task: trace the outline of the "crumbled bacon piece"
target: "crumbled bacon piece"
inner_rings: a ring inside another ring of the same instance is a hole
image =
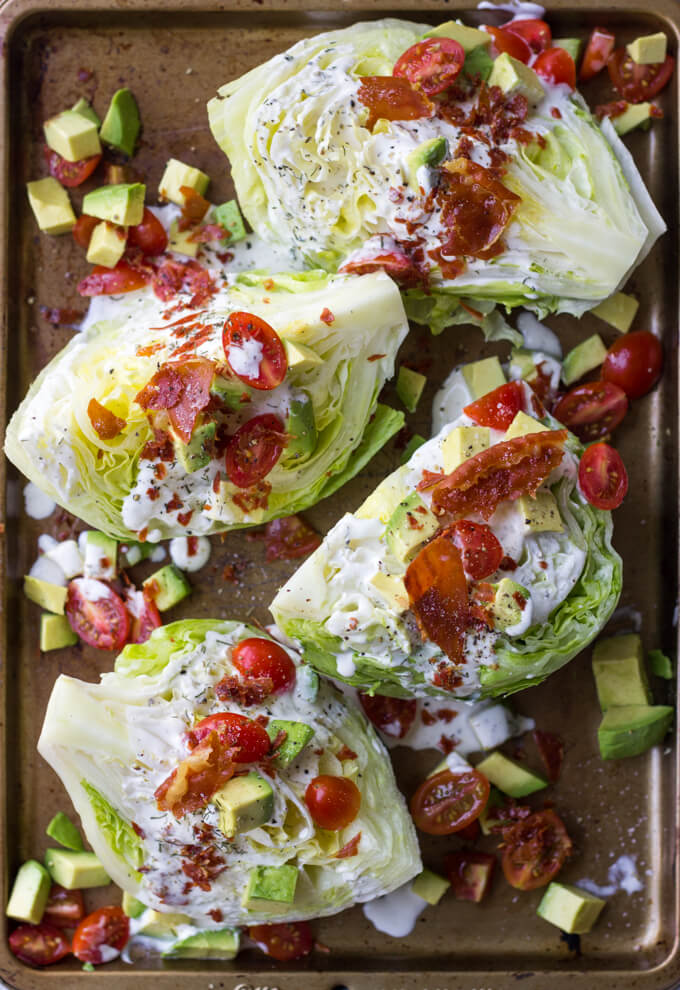
[[[362,833],[358,832],[355,836],[344,845],[334,856],[334,858],[343,859],[352,857],[357,855]]]
[[[335,316],[326,306],[320,315],[320,320],[330,326],[335,320]]]
[[[421,713],[421,720],[425,726],[429,726],[433,725],[437,721],[436,716],[431,713],[428,709],[423,709]]]
[[[220,701],[236,700],[245,707],[260,703],[273,692],[273,681],[267,677],[258,678],[238,677],[231,675],[227,675],[215,685],[215,693]]]
[[[214,880],[227,869],[227,864],[213,845],[194,844],[183,846],[181,850],[183,858],[181,869],[183,873],[188,876],[194,885],[205,891],[209,891]]]
[[[234,774],[235,766],[232,758],[237,753],[237,749],[222,747],[218,732],[212,731],[179,764],[154,792],[159,810],[170,811],[179,819],[188,812],[201,810],[210,799]]]
[[[102,440],[109,440],[113,439],[119,435],[126,425],[126,420],[117,416],[106,407],[99,403],[97,399],[93,397],[89,401],[87,409],[88,416],[94,430]]]
[[[350,749],[347,745],[343,745],[341,749],[336,753],[336,757],[342,762],[343,761],[355,759],[357,758],[357,753]]]

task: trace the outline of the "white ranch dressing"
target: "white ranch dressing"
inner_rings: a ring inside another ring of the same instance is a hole
[[[413,892],[411,882],[388,894],[368,903],[363,906],[363,912],[366,917],[377,930],[395,938],[405,937],[412,932],[418,917],[428,905],[425,900]]]
[[[601,885],[587,878],[582,879],[577,882],[578,886],[599,897],[609,897],[620,891],[624,892],[629,895],[644,890],[644,885],[637,874],[637,859],[635,855],[622,854],[608,867],[608,883]]]
[[[211,541],[205,536],[191,538],[185,537],[177,537],[170,540],[169,545],[170,557],[175,566],[189,573],[198,571],[208,563],[211,553]],[[190,553],[190,538],[194,541],[191,545],[192,549]]]
[[[24,487],[23,491],[25,512],[29,517],[37,520],[41,520],[46,518],[52,514],[56,507],[56,502],[32,482],[28,482]]]

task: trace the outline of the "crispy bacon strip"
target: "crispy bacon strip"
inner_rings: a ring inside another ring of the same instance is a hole
[[[89,402],[87,410],[88,416],[95,431],[101,439],[106,440],[112,439],[119,435],[126,425],[126,421],[113,413],[106,407],[99,403],[97,399],[93,397]]]
[[[358,832],[355,836],[344,845],[333,857],[340,859],[354,857],[358,852],[358,848],[361,838],[362,833]]]
[[[432,504],[434,512],[439,515],[447,514],[453,522],[475,512],[488,520],[502,501],[515,499],[526,494],[533,496],[555,467],[561,463],[567,430],[541,432],[500,442],[468,459],[435,486],[433,491]]]
[[[233,758],[238,753],[238,748],[224,748],[220,743],[219,734],[213,731],[200,742],[155,791],[155,796],[159,810],[172,812],[179,819],[188,812],[202,809],[216,792],[234,775],[235,769]]]
[[[190,440],[198,413],[206,407],[210,401],[210,386],[214,375],[215,363],[203,357],[195,357],[175,364],[164,364],[154,375],[147,384],[137,395],[135,401],[145,409],[167,410],[170,421],[182,440],[187,444]]]
[[[520,198],[500,182],[491,171],[467,158],[461,157],[443,164],[441,175],[442,181],[435,197],[442,210],[442,220],[449,236],[443,247],[446,256],[467,256],[488,257],[499,253],[499,239],[507,227],[520,202]]]
[[[438,645],[454,663],[462,663],[465,630],[468,624],[468,598],[467,585],[460,551],[445,532],[427,544],[413,560],[406,571],[405,584],[412,610],[424,635]]]

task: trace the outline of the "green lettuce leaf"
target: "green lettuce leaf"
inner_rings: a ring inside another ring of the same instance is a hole
[[[90,800],[98,826],[102,834],[106,836],[113,851],[137,871],[143,863],[143,852],[142,843],[130,824],[125,820],[96,788],[84,779],[81,783]]]

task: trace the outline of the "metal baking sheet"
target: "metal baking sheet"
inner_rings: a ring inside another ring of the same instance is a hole
[[[534,914],[542,892],[515,892],[498,875],[491,895],[482,905],[460,904],[451,897],[422,914],[411,936],[396,941],[375,931],[358,908],[314,925],[319,941],[330,950],[298,963],[276,965],[256,951],[245,951],[232,963],[142,963],[133,969],[119,962],[86,976],[73,958],[43,972],[24,967],[8,952],[5,915],[0,924],[0,976],[10,987],[31,990],[88,986],[126,990],[141,987],[309,990],[479,990],[589,988],[668,989],[680,980],[679,911],[675,874],[678,837],[677,758],[671,746],[628,761],[605,763],[597,756],[596,729],[599,717],[588,651],[541,686],[514,697],[517,708],[566,740],[564,772],[552,795],[574,841],[575,853],[559,878],[571,883],[587,876],[604,883],[608,865],[623,852],[635,855],[645,890],[632,896],[617,894],[578,954]],[[70,332],[52,328],[40,315],[39,305],[72,306],[86,262],[71,240],[38,234],[25,197],[25,181],[43,174],[41,122],[83,94],[102,106],[119,85],[129,85],[139,100],[145,132],[135,163],[154,190],[170,154],[197,164],[212,176],[214,201],[233,196],[226,163],[208,131],[205,104],[218,86],[305,36],[385,14],[435,22],[463,13],[473,22],[481,16],[457,0],[346,0],[342,5],[326,0],[311,10],[305,0],[164,0],[120,0],[112,7],[98,0],[6,0],[0,7],[4,60],[2,166],[4,189],[0,267],[4,373],[1,387],[10,413],[39,369],[66,342]],[[625,581],[618,628],[639,622],[645,645],[673,650],[677,568],[678,82],[678,71],[661,99],[666,115],[648,134],[635,133],[627,140],[670,230],[628,285],[642,300],[636,326],[651,328],[663,338],[667,368],[658,390],[635,405],[615,439],[631,472],[631,492],[616,516],[616,544],[625,561]],[[1,510],[5,528],[0,544],[3,585],[2,755],[0,787],[3,897],[20,862],[46,849],[45,826],[55,811],[69,806],[59,781],[34,751],[45,707],[55,677],[62,671],[94,681],[112,660],[84,647],[41,656],[35,609],[21,594],[21,578],[35,557],[37,535],[46,528],[23,515],[20,478],[10,468]],[[294,563],[265,564],[263,544],[246,533],[215,538],[208,580],[172,615],[268,619],[266,606]],[[548,13],[555,36],[585,36],[599,22],[615,29],[619,42],[662,29],[676,52],[680,5],[661,0],[645,12],[635,0],[617,0],[596,10],[581,0],[557,0]],[[432,395],[454,363],[479,357],[483,343],[477,331],[454,329],[437,338],[415,327],[401,353],[428,365],[428,390],[409,426],[427,435]],[[305,515],[323,533],[347,508],[353,508],[399,460],[399,447],[392,442],[355,481]],[[394,753],[399,783],[409,796],[437,756],[400,749]],[[595,319],[550,319],[568,347],[595,331],[611,343],[616,332]],[[444,854],[458,844],[452,837],[424,843],[425,864],[441,870]],[[55,536],[69,530],[72,520],[59,513],[46,526]],[[241,577],[238,585],[222,581],[223,569],[231,563]],[[484,352],[508,353],[500,344]]]

